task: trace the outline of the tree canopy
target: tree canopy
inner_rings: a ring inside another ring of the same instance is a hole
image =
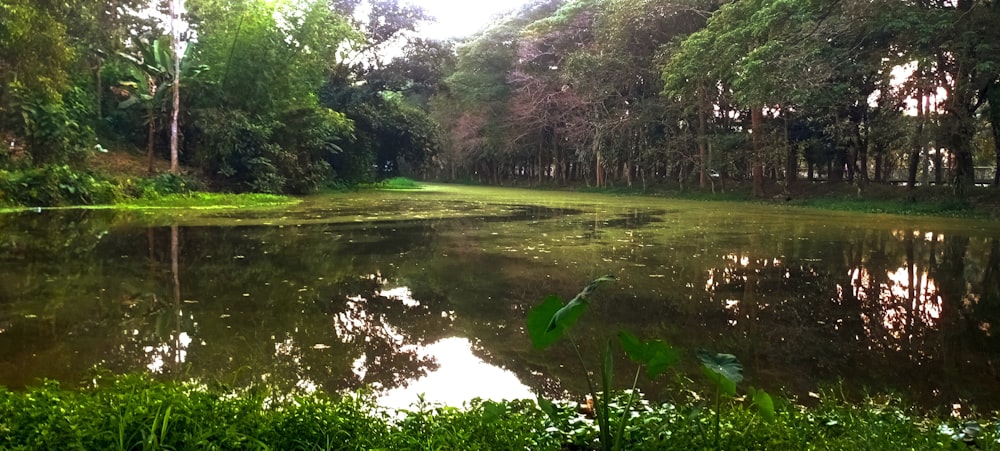
[[[755,194],[786,188],[800,178],[852,181],[861,189],[872,180],[882,182],[907,181],[906,172],[924,160],[935,166],[938,183],[951,183],[959,193],[976,181],[975,167],[995,168],[995,162],[981,156],[999,155],[993,136],[979,137],[997,109],[988,100],[998,81],[997,47],[988,30],[1000,24],[996,2],[849,2],[821,0],[739,0],[724,2],[698,0],[575,0],[533,3],[458,46],[456,69],[434,104],[449,138],[444,153],[455,176],[551,180],[584,179],[599,184],[660,181],[707,184],[709,173],[724,179],[752,180]],[[937,101],[919,120],[913,107],[919,98],[926,102]],[[936,132],[917,134],[918,124],[925,124]]]
[[[8,167],[69,163],[99,141],[149,148],[151,156],[165,155],[168,116],[178,116],[180,161],[230,190],[307,193],[329,183],[351,183],[400,174],[496,182],[625,184],[670,183],[684,187],[748,181],[758,196],[777,194],[803,179],[851,182],[863,191],[868,183],[951,184],[959,196],[986,177],[999,184],[1000,138],[1000,46],[990,32],[1000,24],[997,0],[870,2],[818,0],[536,0],[500,16],[478,34],[458,42],[427,41],[415,33],[430,17],[414,3],[391,0],[186,0],[188,31],[171,39],[164,23],[145,11],[165,9],[166,2],[140,0],[41,2],[0,0],[0,132],[9,144],[0,150],[0,163]],[[177,70],[157,70],[142,43],[176,44],[187,47]],[[169,103],[161,90],[174,85],[173,71],[182,82],[178,107]]]
[[[332,2],[317,0],[186,0],[186,12],[174,22],[186,30],[171,36],[167,10],[176,2],[139,0],[47,2],[2,0],[0,6],[4,25],[0,32],[0,131],[7,144],[0,151],[0,170],[64,163],[83,164],[77,156],[100,144],[148,149],[150,158],[167,156],[170,117],[177,116],[180,161],[226,190],[305,193],[329,184],[368,180],[403,167],[416,170],[439,148],[439,134],[426,109],[427,101],[438,88],[453,58],[451,44],[417,40],[412,31],[428,17],[418,8],[391,0]],[[403,57],[385,57],[393,45],[408,48]],[[171,102],[170,89],[183,84],[178,102]],[[174,47],[187,49],[174,57]],[[368,15],[355,14],[366,6]]]

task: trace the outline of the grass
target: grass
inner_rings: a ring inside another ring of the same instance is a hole
[[[727,183],[725,191],[718,185],[715,192],[700,189],[694,184],[682,190],[674,184],[660,184],[643,187],[639,185],[602,187],[584,186],[554,187],[542,185],[536,189],[557,189],[622,196],[650,196],[688,200],[779,204],[825,210],[865,213],[944,217],[968,219],[983,219],[1000,218],[1000,197],[996,187],[977,187],[964,199],[956,198],[950,186],[917,187],[914,191],[906,187],[871,183],[867,186],[863,194],[859,194],[856,185],[849,183],[814,183],[800,180],[787,191],[783,187],[772,184],[766,187],[767,196],[759,199],[753,197],[749,183]]]
[[[422,185],[415,181],[405,177],[396,177],[384,180],[373,185],[376,188],[381,189],[404,190],[410,190],[421,189]]]
[[[104,376],[96,377],[89,388],[67,391],[52,381],[17,393],[0,387],[0,449],[457,449],[593,449],[598,435],[592,421],[578,415],[574,405],[560,404],[555,414],[545,414],[530,400],[497,402],[477,400],[461,407],[435,405],[416,400],[413,406],[399,415],[379,409],[371,392],[340,396],[277,393],[265,388],[236,389],[195,383],[161,382],[144,375]],[[996,415],[957,418],[917,413],[895,398],[872,398],[860,404],[845,403],[826,395],[817,406],[808,408],[780,399],[775,417],[767,421],[738,399],[720,411],[720,440],[717,448],[714,435],[715,412],[697,402],[682,404],[654,404],[640,398],[624,433],[624,449],[821,449],[844,450],[871,449],[969,449],[968,440],[981,450],[1000,450],[1000,436]],[[613,418],[620,416],[622,403],[612,403]]]
[[[288,196],[268,194],[252,193],[238,194],[226,193],[193,192],[186,194],[172,194],[155,197],[130,199],[112,205],[87,205],[52,207],[44,207],[45,210],[83,209],[90,210],[159,210],[180,209],[203,210],[242,209],[264,209],[298,204],[302,200]],[[0,208],[0,214],[35,210],[34,208],[20,207]]]
[[[816,198],[789,202],[789,205],[838,211],[847,211],[867,213],[878,213],[917,216],[937,216],[975,219],[991,217],[987,212],[977,210],[972,204],[958,200],[949,200],[918,202],[907,200],[867,199],[823,198]]]
[[[301,201],[288,196],[270,194],[252,193],[237,194],[227,193],[193,192],[189,194],[173,194],[152,198],[134,199],[115,205],[120,208],[186,208],[195,209],[218,208],[260,208],[291,205]]]

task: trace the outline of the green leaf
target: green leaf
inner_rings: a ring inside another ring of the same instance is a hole
[[[554,313],[546,327],[546,332],[554,331],[558,329],[563,330],[573,325],[585,310],[588,303],[585,299],[577,297],[572,300],[567,304]]]
[[[647,377],[653,379],[662,374],[670,367],[677,363],[680,359],[680,353],[675,349],[661,340],[655,340],[644,342],[628,332],[621,331],[618,335],[623,348],[628,356],[634,361],[638,363],[647,365]]]
[[[567,328],[573,325],[583,312],[588,302],[589,297],[597,287],[603,282],[615,280],[615,277],[611,275],[605,275],[592,281],[567,304],[555,313],[546,329],[549,331],[559,328]]]
[[[564,306],[559,296],[551,295],[545,298],[542,303],[529,311],[526,321],[527,330],[535,349],[543,349],[549,346],[559,339],[569,327],[573,325],[586,308],[588,297],[601,282],[615,279],[609,275],[596,279],[589,284],[568,303]]]
[[[767,420],[773,420],[775,416],[775,409],[773,400],[768,393],[762,390],[757,390],[750,388],[749,392],[752,402],[757,408],[761,415]]]
[[[731,395],[735,395],[735,385],[743,380],[742,369],[742,365],[734,355],[721,353],[713,353],[702,350],[697,353],[698,358],[702,362],[706,375],[724,390],[723,391]]]
[[[119,109],[125,109],[130,107],[134,105],[140,101],[140,98],[137,96],[132,96],[127,99],[119,103],[118,106]]]
[[[576,296],[573,300],[580,299],[584,299],[588,298],[597,287],[604,282],[617,280],[613,275],[608,274],[600,277],[592,281],[579,293]]]
[[[734,397],[736,393],[736,384],[721,374],[714,371],[707,366],[703,366],[702,371],[720,390],[721,392]]]
[[[558,423],[560,419],[559,418],[559,412],[557,407],[552,401],[545,398],[541,396],[537,396],[537,401],[539,408],[554,422]]]
[[[544,349],[552,344],[562,336],[564,330],[560,329],[553,330],[549,330],[548,327],[553,318],[558,311],[563,308],[563,302],[557,295],[551,295],[543,299],[542,303],[531,309],[528,314],[526,320],[526,328],[533,345],[537,349]]]
[[[506,404],[490,401],[485,401],[482,406],[483,408],[483,420],[487,423],[492,423],[504,418],[507,416],[507,411]]]

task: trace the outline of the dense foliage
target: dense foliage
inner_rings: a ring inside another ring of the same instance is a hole
[[[262,388],[239,390],[188,383],[158,382],[142,376],[97,377],[90,388],[70,391],[51,381],[19,393],[0,388],[0,447],[7,449],[530,449],[591,449],[596,445],[597,431],[592,421],[578,414],[573,405],[560,405],[548,416],[531,400],[497,402],[476,400],[461,408],[433,405],[415,399],[412,408],[395,414],[378,409],[371,394],[331,397],[321,394],[281,394]],[[922,416],[901,407],[892,399],[873,399],[859,406],[842,403],[830,396],[811,409],[785,402],[771,420],[764,420],[755,411],[737,403],[722,408],[718,442],[713,432],[714,412],[700,405],[653,404],[641,399],[632,411],[634,418],[625,430],[623,447],[627,449],[968,449],[970,444],[979,449],[1000,449],[996,418],[963,419]],[[612,404],[611,412],[620,417],[621,404]]]
[[[950,184],[962,195],[977,181],[1000,183],[995,169],[1000,153],[997,94],[1000,89],[1000,48],[989,32],[1000,24],[1000,7],[996,1],[857,2],[764,0],[702,1],[549,0],[530,3],[459,46],[456,69],[446,80],[447,89],[432,101],[435,115],[449,134],[441,159],[441,176],[495,181],[515,179],[545,181],[586,180],[597,185],[663,182],[706,187],[717,182],[751,180],[755,194],[762,195],[767,181],[792,186],[798,178],[853,181],[862,190],[869,181],[915,184]]]
[[[1,204],[33,206],[101,203],[129,197],[128,189],[109,194],[74,196],[45,195],[42,191],[67,191],[73,180],[93,177],[87,158],[95,151],[145,149],[150,177],[156,174],[155,161],[171,157],[170,173],[179,174],[178,161],[189,176],[208,181],[208,187],[240,192],[309,193],[327,185],[374,181],[377,177],[415,171],[438,150],[440,137],[424,106],[445,67],[406,59],[389,62],[382,56],[386,48],[406,47],[411,55],[434,55],[446,62],[449,45],[416,39],[412,31],[429,18],[418,8],[402,6],[393,0],[362,2],[300,2],[187,0],[183,15],[169,12],[181,2],[140,0],[45,2],[2,0],[0,10],[0,134]],[[148,174],[137,173],[101,183],[123,186]],[[180,94],[176,107],[171,98],[176,88]]]
[[[756,196],[792,191],[799,179],[854,182],[861,192],[871,182],[916,185],[949,185],[962,197],[977,183],[1000,183],[1000,47],[989,32],[1000,25],[998,1],[838,2],[826,0],[642,0],[534,0],[507,14],[474,36],[457,43],[419,39],[414,31],[430,18],[418,7],[395,0],[339,1],[187,0],[183,32],[170,33],[169,22],[145,11],[178,2],[137,0],[48,2],[0,1],[0,134],[0,166],[8,170],[45,165],[79,164],[96,143],[146,149],[150,160],[171,155],[196,173],[229,190],[304,193],[329,184],[364,183],[399,175],[499,183],[510,180],[552,183],[583,181],[594,185],[669,183],[682,188],[750,181]],[[179,88],[177,107],[169,98]]]

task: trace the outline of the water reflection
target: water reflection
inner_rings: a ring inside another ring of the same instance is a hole
[[[379,404],[387,408],[400,409],[409,407],[420,399],[430,403],[439,403],[452,406],[459,406],[476,398],[487,397],[498,400],[531,399],[535,397],[531,389],[520,381],[517,375],[510,371],[487,363],[474,354],[472,342],[462,337],[450,337],[420,348],[420,354],[434,359],[439,364],[437,369],[422,377],[410,382],[404,386],[385,391],[378,398]]]
[[[624,328],[645,339],[659,338],[686,350],[705,348],[734,353],[745,363],[748,384],[799,395],[842,379],[853,389],[898,390],[930,405],[972,400],[983,409],[1000,405],[1000,342],[995,331],[1000,315],[1000,233],[899,221],[891,224],[861,216],[784,219],[770,211],[754,214],[696,204],[666,208],[662,205],[529,206],[521,199],[491,211],[487,202],[446,203],[443,216],[402,199],[345,208],[353,216],[324,219],[338,208],[314,204],[302,214],[285,212],[270,225],[172,226],[134,227],[103,212],[52,212],[0,220],[0,383],[16,389],[41,377],[57,378],[71,386],[96,365],[118,372],[149,371],[166,378],[201,378],[236,385],[267,383],[277,388],[336,392],[371,385],[406,407],[421,391],[434,398],[432,382],[451,374],[446,391],[474,387],[476,396],[506,397],[500,386],[529,397],[526,387],[552,395],[577,395],[587,390],[571,348],[561,343],[543,353],[533,350],[521,327],[527,310],[547,294],[571,297],[584,281],[611,271],[620,281],[602,287],[575,334],[587,358],[601,355],[602,338]],[[669,381],[659,380],[641,386],[651,397],[666,398],[677,390]],[[621,363],[617,380],[630,380],[634,367]],[[467,204],[476,214],[458,214]]]

